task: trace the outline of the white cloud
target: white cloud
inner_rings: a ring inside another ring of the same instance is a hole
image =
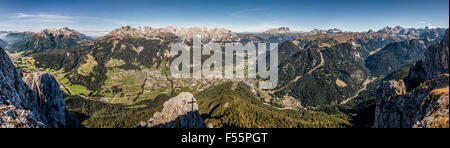
[[[72,17],[66,16],[57,15],[49,14],[31,14],[21,13],[17,13],[12,17],[19,18],[35,18],[52,19],[69,19]]]
[[[87,17],[72,16],[53,14],[43,13],[35,14],[19,13],[17,13],[12,15],[9,17],[17,22],[32,22],[51,23],[73,23],[80,19],[86,18]]]
[[[108,18],[104,18],[87,16],[83,16],[65,15],[49,13],[12,13],[8,14],[0,14],[0,19],[2,20],[0,23],[1,30],[27,31],[38,31],[42,29],[49,28],[55,28],[68,27],[76,29],[84,30],[88,31],[90,35],[95,36],[99,36],[105,34],[106,30],[112,30],[125,24],[130,23],[139,23],[132,21],[125,21]],[[90,33],[93,29],[95,33]]]

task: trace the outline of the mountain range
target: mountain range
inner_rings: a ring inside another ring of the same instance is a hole
[[[30,54],[40,52],[47,50],[56,49],[61,49],[73,47],[88,41],[90,40],[90,38],[74,30],[67,28],[63,28],[59,29],[45,29],[39,32],[32,35],[28,37],[23,36],[19,36],[14,44],[12,44],[9,51],[14,52],[26,52],[26,54]]]
[[[13,62],[4,56],[1,62],[7,64],[8,69],[1,69],[4,73],[14,71],[15,67],[21,71],[28,73],[40,73],[25,78],[41,79],[45,78],[55,90],[51,90],[60,109],[67,107],[65,115],[72,122],[68,125],[51,123],[46,116],[34,119],[43,122],[42,127],[61,127],[78,126],[77,121],[81,122],[86,127],[135,127],[142,122],[141,127],[153,126],[150,122],[166,123],[168,119],[161,119],[166,114],[174,115],[168,108],[175,108],[163,102],[174,102],[180,94],[191,93],[197,102],[199,115],[207,127],[246,127],[250,128],[277,127],[399,127],[399,124],[391,124],[390,115],[384,115],[391,104],[394,107],[396,102],[380,102],[383,98],[377,92],[377,86],[390,86],[382,82],[392,80],[396,76],[411,79],[408,83],[420,84],[448,71],[448,67],[438,72],[415,74],[409,71],[436,71],[426,69],[437,66],[432,61],[438,62],[436,54],[441,52],[430,52],[434,49],[448,49],[448,32],[441,28],[428,28],[420,29],[396,27],[387,27],[378,31],[360,32],[344,32],[338,29],[322,30],[314,30],[310,32],[295,32],[286,27],[274,29],[261,33],[236,33],[222,28],[202,27],[180,28],[172,26],[161,28],[141,27],[135,28],[127,26],[112,31],[108,34],[95,40],[69,28],[53,29],[45,29],[37,33],[27,33],[10,35],[17,37],[12,45],[9,39],[6,47]],[[257,84],[259,79],[238,80],[204,79],[175,79],[170,76],[169,66],[174,57],[169,56],[170,47],[179,42],[190,44],[194,36],[201,36],[203,44],[212,41],[222,44],[230,42],[279,43],[279,84],[275,90],[261,90]],[[27,82],[38,81],[28,79],[23,82],[8,82],[7,86],[22,85],[24,90],[37,89]],[[7,79],[22,81],[18,72]],[[409,91],[418,91],[414,85],[404,87]],[[24,123],[15,126],[38,127],[40,126]],[[30,95],[26,91],[16,90],[16,94]],[[187,115],[197,121],[198,115]],[[29,110],[35,114],[44,114],[37,111]],[[448,63],[448,57],[440,60]],[[1,100],[12,100],[9,96]],[[61,89],[55,89],[56,82]],[[42,71],[49,72],[43,76]],[[410,105],[418,105],[415,101]],[[38,107],[21,107],[25,108],[40,108]],[[10,123],[4,126],[12,127]]]

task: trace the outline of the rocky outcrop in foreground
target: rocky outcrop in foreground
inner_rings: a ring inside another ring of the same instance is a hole
[[[444,40],[428,48],[423,59],[415,64],[411,69],[409,76],[406,80],[414,82],[406,83],[402,81],[394,81],[384,82],[378,89],[376,101],[375,121],[373,127],[378,128],[449,128],[449,70],[448,66],[449,58],[449,47],[448,49],[449,34],[447,30]],[[407,92],[407,85],[413,85],[411,91]]]
[[[66,109],[61,90],[59,89],[59,85],[55,79],[47,73],[37,73],[27,74],[26,73],[22,80],[22,74],[15,68],[7,54],[0,48],[0,128],[69,128],[82,127],[80,123],[72,116],[70,112]]]
[[[198,105],[195,98],[191,93],[184,92],[164,103],[164,107],[162,111],[155,113],[153,117],[147,122],[141,122],[136,128],[205,128],[206,126],[203,120],[198,111]]]
[[[430,128],[449,127],[449,93],[448,95],[449,87],[448,87],[449,79],[448,75],[441,75],[434,79],[426,82],[412,91],[407,93],[405,85],[403,81],[393,81],[385,82],[380,86],[376,102],[377,106],[375,116],[376,117],[374,125],[375,128]]]

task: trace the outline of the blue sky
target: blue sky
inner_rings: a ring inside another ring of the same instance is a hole
[[[276,27],[286,26],[291,28],[291,30],[308,31],[316,28],[320,29],[339,28],[346,31],[366,31],[370,29],[379,29],[385,26],[397,26],[421,28],[430,25],[448,28],[449,24],[449,0],[320,0],[217,0],[114,0],[0,0],[0,30],[17,31],[38,31],[44,28],[52,28],[69,27],[85,32],[108,31],[126,25],[160,27],[171,25],[182,27],[199,26],[210,26],[227,28],[237,32],[257,32]]]

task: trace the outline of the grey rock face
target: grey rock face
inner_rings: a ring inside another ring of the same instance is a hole
[[[31,106],[31,104],[27,99],[36,97],[28,87],[22,80],[19,72],[13,65],[7,54],[0,48],[0,107],[1,105],[0,114],[0,127],[10,128],[15,127],[46,127],[41,118],[38,114],[35,114],[36,110],[28,109],[27,106]]]
[[[429,80],[441,74],[445,73],[449,73],[449,49],[448,45],[449,39],[449,34],[447,29],[447,32],[443,40],[436,44],[429,47],[427,51],[425,53],[424,58],[422,61],[423,70],[421,74],[417,74],[411,73],[414,75],[418,75],[425,79],[425,80]]]
[[[35,102],[37,105],[39,112],[47,116],[47,124],[49,127],[60,128],[64,128],[76,126],[78,123],[76,119],[72,117],[72,116],[66,108],[66,107],[60,87],[55,78],[47,73],[43,72],[39,72],[37,73],[27,74],[22,78],[25,82],[36,94],[36,98]]]
[[[198,105],[195,98],[194,98],[193,94],[184,92],[164,103],[164,107],[162,111],[155,113],[153,118],[152,118],[147,122],[141,122],[136,128],[205,128],[206,126],[203,120],[198,111]]]
[[[66,110],[61,90],[59,89],[59,85],[55,79],[47,73],[41,73],[25,74],[22,80],[22,75],[13,65],[7,54],[0,48],[0,127],[7,128],[60,128],[81,127],[78,121]]]
[[[373,126],[376,128],[416,128],[433,127],[434,120],[440,117],[448,116],[448,84],[449,82],[448,75],[441,75],[433,80],[425,82],[423,86],[417,88],[407,94],[403,81],[397,82],[396,81],[384,82],[379,88],[377,93],[379,94],[376,100],[375,122]],[[433,95],[432,91],[447,87],[447,94],[437,95]],[[445,106],[445,100],[447,98],[447,105]]]
[[[448,38],[448,29],[444,39],[444,40],[428,48],[423,59],[415,64],[411,69],[410,76],[406,79],[409,81],[416,80],[419,84],[412,91],[408,92],[403,81],[398,82],[394,81],[385,82],[378,88],[376,102],[375,121],[373,127],[378,128],[423,128],[448,127],[449,111],[449,76],[448,61],[449,63]]]

